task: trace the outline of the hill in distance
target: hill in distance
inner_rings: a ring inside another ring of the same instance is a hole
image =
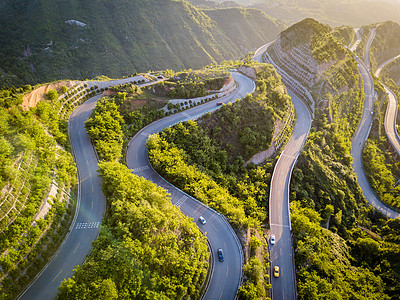
[[[272,17],[284,21],[288,26],[305,18],[312,18],[324,23],[334,26],[349,25],[358,27],[363,25],[390,20],[396,22],[400,22],[400,1],[380,0],[374,0],[370,1],[362,0],[326,0],[322,1],[314,0],[265,0],[250,6],[250,7],[262,10]]]
[[[239,8],[204,12],[184,1],[162,0],[121,0],[113,1],[109,0],[89,1],[69,0],[52,1],[4,0],[0,4],[0,86],[15,84],[43,82],[63,78],[92,78],[101,74],[114,77],[155,69],[175,69],[196,68],[219,61],[237,58],[273,39],[283,28],[283,24],[278,22],[256,10]]]

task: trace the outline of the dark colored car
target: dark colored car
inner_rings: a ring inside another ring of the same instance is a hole
[[[219,106],[223,105],[223,102],[217,102],[217,106]]]
[[[224,254],[222,248],[220,248],[217,250],[218,256],[218,258],[220,262],[223,262],[224,260]]]

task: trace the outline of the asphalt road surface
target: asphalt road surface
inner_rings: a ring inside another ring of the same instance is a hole
[[[398,104],[397,99],[393,92],[387,88],[385,86],[385,89],[388,94],[389,99],[384,121],[385,131],[391,144],[399,156],[400,156],[400,139],[397,133],[396,126],[396,121],[398,108]]]
[[[275,245],[270,245],[270,252],[271,270],[274,266],[278,265],[280,269],[280,278],[272,277],[272,299],[296,299],[296,288],[294,274],[295,267],[294,262],[292,245],[291,228],[289,205],[289,196],[290,182],[292,171],[303,146],[307,138],[311,125],[311,116],[305,104],[299,98],[289,91],[291,97],[296,110],[297,122],[292,136],[281,155],[275,167],[271,182],[270,197],[270,206],[269,210],[271,233],[275,235],[276,239]]]
[[[296,299],[296,281],[293,273],[295,269],[292,244],[289,202],[290,178],[298,157],[307,138],[311,125],[312,119],[309,111],[304,103],[295,95],[290,91],[288,91],[294,105],[296,112],[296,125],[293,133],[289,141],[275,166],[271,181],[269,205],[269,210],[271,233],[275,235],[276,241],[275,245],[270,245],[270,252],[271,270],[278,265],[280,269],[280,278],[271,277],[272,287],[272,299]],[[262,62],[262,55],[272,43],[271,42],[257,49],[252,59]],[[285,76],[285,74],[280,75]]]
[[[240,244],[236,235],[231,227],[224,217],[214,211],[172,185],[159,176],[151,167],[148,158],[146,144],[149,135],[157,133],[174,124],[188,119],[192,119],[209,111],[218,108],[216,102],[227,102],[242,98],[248,93],[253,93],[255,86],[254,82],[248,78],[238,73],[232,73],[233,77],[238,84],[238,89],[230,95],[156,121],[141,130],[129,143],[126,158],[127,164],[134,174],[145,178],[168,190],[171,195],[172,201],[174,205],[179,207],[184,214],[194,219],[201,231],[205,232],[209,242],[213,255],[212,257],[214,266],[208,288],[203,299],[234,299],[241,281],[242,276],[243,254]],[[221,247],[224,251],[224,262],[218,262],[216,251]],[[198,219],[201,214],[206,219],[207,223],[203,226]]]
[[[368,70],[369,71],[371,67],[370,64],[370,59],[369,50],[372,43],[376,34],[376,27],[375,27],[373,28],[372,28],[367,41],[364,51],[364,58],[365,64]]]
[[[359,31],[361,29],[357,28],[356,27],[355,32],[356,38],[353,44],[349,46],[349,50],[353,51],[354,52],[357,48],[362,39],[361,40],[361,35]]]
[[[96,103],[100,96],[96,96],[87,101],[74,110],[69,120],[69,130],[71,146],[73,150],[74,158],[77,165],[79,176],[79,188],[77,206],[77,210],[68,234],[55,256],[20,297],[22,299],[54,299],[57,294],[59,286],[62,280],[72,277],[73,273],[73,268],[77,265],[82,265],[90,252],[92,243],[97,237],[100,230],[100,226],[106,207],[106,201],[101,189],[101,180],[97,175],[98,163],[96,155],[91,143],[90,139],[85,130],[84,123],[91,113],[94,108]],[[143,77],[138,76],[136,77],[97,83],[104,87],[129,82]],[[155,83],[152,82],[141,86]]]

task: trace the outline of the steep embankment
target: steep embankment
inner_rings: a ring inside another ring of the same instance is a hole
[[[90,78],[102,74],[113,77],[130,74],[134,72],[170,68],[179,69],[199,67],[217,61],[235,58],[260,45],[260,41],[270,37],[263,32],[277,32],[282,28],[262,14],[257,13],[253,26],[247,26],[245,21],[253,19],[251,15],[256,15],[255,10],[243,11],[244,30],[240,36],[253,36],[255,30],[260,37],[253,41],[248,38],[237,46],[238,39],[231,39],[232,32],[238,28],[223,25],[232,18],[220,19],[216,22],[200,10],[183,1],[162,0],[144,1],[113,1],[109,0],[56,2],[48,1],[17,1],[6,0],[1,3],[0,16],[1,29],[0,34],[0,85],[52,80],[62,78]]]

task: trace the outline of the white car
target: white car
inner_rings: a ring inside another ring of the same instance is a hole
[[[206,223],[206,221],[204,217],[200,216],[199,219],[199,220],[204,226]]]
[[[271,234],[270,241],[271,245],[274,245],[275,243],[275,235],[273,234]]]

